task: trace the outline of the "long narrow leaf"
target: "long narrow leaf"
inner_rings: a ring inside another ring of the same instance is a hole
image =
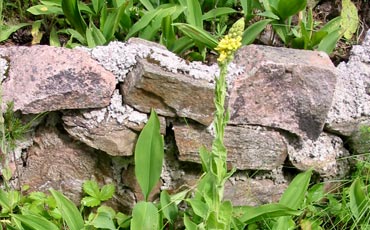
[[[191,25],[199,28],[203,28],[202,13],[202,12],[199,1],[197,0],[187,0],[187,11],[186,9],[187,14],[186,21]]]
[[[71,201],[61,193],[55,190],[51,189],[50,191],[52,195],[55,199],[57,204],[57,208],[61,211],[62,216],[70,230],[79,230],[83,229],[84,225],[84,222],[82,217],[80,213],[74,203]]]
[[[365,186],[363,184],[359,178],[358,178],[353,181],[353,182],[350,187],[349,198],[350,196],[350,209],[353,215],[356,219],[359,219],[363,214],[365,207],[369,205],[368,202],[370,202],[366,199],[366,195],[364,191]]]
[[[307,4],[307,0],[279,0],[279,2],[277,6],[277,10],[281,19],[285,20],[286,19],[289,17],[294,15],[305,8]]]
[[[167,219],[172,223],[176,220],[178,213],[178,209],[175,203],[171,201],[171,198],[166,190],[162,191],[160,197],[160,201],[162,212]]]
[[[163,160],[164,154],[163,137],[160,133],[160,123],[157,114],[152,109],[150,117],[147,123],[141,132],[137,141],[135,149],[135,175],[139,184],[146,201],[150,193],[154,186],[158,183],[162,169]]]
[[[270,19],[264,19],[253,24],[246,29],[243,34],[242,39],[242,44],[245,45],[251,44],[256,38],[265,28],[272,20]]]
[[[209,11],[202,16],[202,20],[211,20],[215,18],[220,16],[229,14],[237,12],[237,11],[231,8],[227,7],[218,7],[220,8],[216,8]]]
[[[153,19],[157,14],[161,13],[161,10],[153,10],[148,12],[142,17],[132,26],[125,39],[127,40],[128,39],[137,33],[141,30],[146,27],[151,23]]]
[[[150,1],[148,0],[140,0],[140,1],[148,11],[154,10],[154,8]]]
[[[59,230],[58,226],[57,226],[53,223],[49,221],[45,218],[41,216],[37,215],[28,214],[20,215],[16,214],[12,214],[11,217],[21,222],[24,227],[27,227],[34,230]]]
[[[328,54],[330,54],[334,49],[335,48],[338,41],[341,37],[342,35],[339,33],[340,29],[337,30],[332,32],[325,36],[321,41],[318,46],[317,50],[325,52]]]
[[[214,49],[217,45],[218,43],[216,39],[214,38],[206,31],[197,27],[188,24],[182,23],[174,23],[173,25],[177,26],[183,33],[192,39],[196,42],[204,45],[211,49]]]
[[[80,34],[84,34],[86,30],[87,26],[86,22],[85,22],[80,13],[78,5],[77,0],[62,0],[62,6],[63,12],[66,17],[70,23]]]
[[[30,25],[30,23],[20,23],[20,24],[9,26],[6,25],[0,26],[0,32],[1,30],[0,37],[0,42],[4,41],[8,39],[10,35],[19,29],[26,26]]]
[[[274,204],[267,204],[254,207],[249,206],[245,206],[239,207],[234,208],[234,216],[240,221],[246,224],[250,224],[259,221],[271,218],[279,217],[284,216],[294,216],[299,215],[303,212],[292,209],[282,204],[276,204],[272,203]]]
[[[130,229],[133,230],[140,230],[159,229],[159,216],[157,208],[155,207],[153,203],[147,202],[138,202],[133,209],[132,213],[132,217]]]
[[[118,28],[120,21],[120,20],[125,12],[125,10],[128,4],[128,2],[125,2],[127,3],[121,5],[118,9],[116,9],[111,13],[108,15],[103,27],[102,31],[104,36],[107,41],[110,41],[114,36],[114,35]]]

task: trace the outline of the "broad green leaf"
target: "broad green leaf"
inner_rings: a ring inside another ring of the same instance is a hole
[[[105,201],[111,199],[113,196],[115,192],[115,186],[112,184],[106,184],[108,185],[104,185],[101,190],[100,193],[99,197],[101,201]]]
[[[220,8],[216,8],[209,11],[202,16],[202,20],[213,20],[217,17],[224,15],[233,13],[237,12],[237,11],[231,8],[227,7],[218,7]]]
[[[299,215],[303,212],[292,209],[282,204],[278,204],[271,203],[273,204],[268,204],[257,206],[256,207],[248,206],[234,207],[234,217],[235,217],[240,221],[246,224],[250,224],[253,223],[267,219],[272,218],[284,216],[294,216]]]
[[[340,29],[341,25],[340,26],[341,22],[341,17],[339,16],[337,17],[336,17],[331,20],[324,25],[319,31],[325,31],[329,33],[336,31],[339,29]]]
[[[162,10],[153,10],[146,13],[132,26],[130,30],[126,36],[126,40],[133,36],[141,30],[146,27],[151,23],[153,19],[157,14],[161,13]]]
[[[48,15],[52,14],[61,15],[63,14],[63,11],[61,7],[52,5],[36,5],[27,9],[27,11],[34,15]]]
[[[230,226],[232,220],[233,208],[231,201],[223,201],[220,208],[219,218],[224,222],[226,226],[229,226],[228,229],[230,229]]]
[[[172,26],[173,20],[170,14],[162,19],[162,25],[161,44],[165,45],[168,48],[166,49],[172,50],[173,44],[175,43],[176,39],[176,33],[175,35],[173,24]]]
[[[74,29],[75,29],[81,34],[85,34],[86,28],[87,28],[87,24],[86,23],[82,17],[79,9],[77,0],[62,0],[62,9],[64,14]]]
[[[100,0],[92,0],[92,3],[95,14],[98,14],[102,8],[105,2],[106,1]]]
[[[341,25],[342,31],[344,38],[348,39],[348,40],[352,38],[353,34],[356,33],[359,23],[359,19],[357,7],[350,1],[352,0],[342,0],[341,20]]]
[[[116,9],[108,15],[106,21],[105,19],[104,25],[102,31],[105,38],[108,41],[112,40],[113,37],[118,28],[120,21],[120,20],[125,12],[125,10],[128,4],[127,5],[128,1],[126,4],[122,4],[118,9]]]
[[[175,42],[173,47],[171,51],[172,51],[177,54],[181,54],[185,52],[195,45],[193,40],[189,37],[186,36],[182,37]]]
[[[101,201],[99,198],[90,196],[86,196],[88,197],[84,197],[81,201],[81,203],[83,206],[90,207],[95,207],[99,205],[100,205]]]
[[[42,5],[53,6],[57,6],[61,7],[61,0],[40,0],[40,3],[44,4]]]
[[[97,182],[94,180],[88,180],[83,183],[83,191],[90,196],[94,197],[99,198],[100,192],[99,186]]]
[[[8,204],[9,204],[11,209],[14,209],[18,204],[21,198],[20,193],[20,192],[16,190],[12,190],[8,192]]]
[[[159,216],[157,208],[155,207],[153,203],[141,201],[135,205],[132,212],[132,216],[130,229],[133,230],[140,230],[159,229]]]
[[[283,216],[285,217],[280,217],[276,223],[274,225],[272,229],[273,230],[283,230],[281,229],[288,230],[292,230],[296,229],[296,225],[292,218],[289,216]]]
[[[278,12],[281,19],[284,20],[291,16],[295,15],[299,12],[303,10],[306,6],[307,4],[307,0],[279,0],[279,2],[276,9]]]
[[[265,19],[255,23],[250,26],[243,32],[242,41],[242,45],[247,45],[252,43],[256,38],[265,28],[272,20],[270,19]]]
[[[60,211],[65,222],[69,228],[71,230],[81,230],[84,226],[84,222],[82,217],[80,213],[75,204],[66,197],[61,193],[55,190],[51,189],[50,191],[52,195],[55,199],[57,204],[57,207]]]
[[[189,218],[185,213],[184,218],[184,223],[186,230],[198,230],[197,225],[189,219]]]
[[[161,192],[160,196],[160,200],[161,208],[162,212],[167,219],[173,224],[176,219],[178,214],[178,209],[175,203],[171,201],[171,197],[169,196],[168,192],[164,190],[164,191]]]
[[[244,12],[244,15],[246,19],[246,21],[248,21],[253,17],[252,14],[253,14],[252,1],[248,0],[249,1],[240,1],[240,3]]]
[[[200,200],[192,199],[187,200],[187,201],[191,206],[195,214],[204,219],[206,219],[208,212],[208,208],[207,204]]]
[[[367,199],[365,191],[364,192],[365,187],[362,182],[361,179],[357,178],[352,182],[349,193],[350,201],[350,209],[352,213],[353,216],[357,219],[361,218],[365,209],[367,208],[368,209],[370,205],[368,199]]]
[[[199,150],[199,154],[201,159],[202,164],[203,172],[209,172],[210,170],[209,166],[210,168],[211,153],[207,150],[205,146],[201,146]]]
[[[200,4],[198,0],[187,0],[187,1],[186,20],[189,24],[198,28],[203,29],[202,12]]]
[[[117,221],[117,225],[118,223],[119,227],[123,228],[127,228],[131,225],[130,224],[131,217],[124,214],[120,212],[118,213],[117,214],[115,218]]]
[[[280,17],[272,12],[270,11],[264,11],[266,12],[259,13],[256,15],[266,17],[270,19],[280,20]]]
[[[41,216],[37,215],[27,214],[22,215],[16,214],[11,214],[11,217],[17,220],[22,223],[23,226],[35,230],[59,230],[59,227],[45,218]]]
[[[305,172],[303,172],[295,176],[294,178],[285,191],[280,199],[279,204],[282,204],[290,208],[294,209],[298,209],[301,205],[304,200],[309,184],[311,178],[312,170],[308,170]]]
[[[160,123],[157,115],[153,109],[152,109],[150,117],[147,123],[141,132],[137,141],[135,149],[135,175],[142,191],[145,200],[147,200],[150,193],[153,188],[158,182],[161,174],[163,162],[164,152],[163,138],[160,132]]]
[[[211,36],[208,32],[202,29],[196,27],[189,24],[181,23],[174,23],[173,25],[177,26],[181,31],[182,32],[189,37],[195,41],[193,42],[197,42],[201,44],[202,44],[211,49],[214,49],[217,45],[218,43],[216,39]]]
[[[28,26],[31,24],[29,23],[20,23],[20,24],[8,26],[9,25],[0,25],[0,32],[1,30],[0,37],[0,42],[4,41],[8,39],[10,35],[19,29],[23,27]]]
[[[106,212],[98,212],[95,217],[89,224],[93,226],[98,229],[103,229],[116,230],[115,224],[110,214]]]
[[[86,37],[87,43],[89,48],[92,48],[96,46],[103,45],[107,42],[104,36],[100,30],[91,22],[90,23],[89,27],[86,31]]]
[[[324,31],[317,31],[312,34],[311,41],[312,46],[315,47],[328,35],[328,32]]]
[[[335,48],[338,41],[341,37],[341,34],[339,33],[339,29],[337,30],[332,32],[325,36],[321,41],[318,46],[317,50],[325,52],[328,54],[330,54],[334,49]]]
[[[61,46],[57,32],[54,26],[53,26],[51,30],[50,35],[49,41],[51,46],[59,47]]]
[[[12,208],[11,209],[11,205],[9,201],[8,193],[1,189],[0,190],[0,199],[1,213],[6,213],[10,212]]]
[[[64,33],[70,34],[73,38],[74,38],[78,40],[81,44],[85,45],[87,43],[85,37],[82,35],[77,31],[73,29],[65,29],[67,30],[62,30],[59,32]]]
[[[150,0],[140,0],[140,1],[148,11],[150,11],[154,10],[154,8]]]

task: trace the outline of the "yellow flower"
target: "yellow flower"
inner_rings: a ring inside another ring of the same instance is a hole
[[[242,38],[242,34],[244,30],[244,18],[240,18],[237,22],[236,21],[230,29],[228,34],[223,37],[218,44],[218,46],[214,49],[219,52],[219,56],[218,61],[219,63],[224,64],[231,61],[235,52],[241,45]]]

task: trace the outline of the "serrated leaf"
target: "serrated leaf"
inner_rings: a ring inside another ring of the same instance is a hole
[[[81,201],[81,203],[83,206],[90,207],[95,207],[99,205],[100,205],[101,202],[100,199],[99,199],[95,197],[87,196],[88,197],[84,197]]]
[[[359,18],[356,6],[349,0],[342,0],[341,20],[341,25],[342,31],[344,38],[349,39],[351,39],[354,33],[356,33],[359,23]]]
[[[97,182],[93,180],[88,180],[84,182],[83,187],[83,191],[90,196],[97,198],[99,198],[100,194],[100,191],[99,186]]]
[[[159,216],[157,208],[155,207],[153,203],[140,201],[142,202],[137,203],[133,209],[130,229],[133,230],[140,230],[159,229]]]
[[[160,124],[159,119],[157,115],[152,108],[151,114],[147,123],[144,127],[140,134],[137,142],[135,148],[135,175],[142,191],[145,200],[147,200],[149,195],[153,188],[159,181],[162,169],[164,153],[163,137],[160,133]]]
[[[105,201],[111,199],[113,196],[115,192],[115,186],[112,184],[108,184],[103,186],[100,192],[99,198],[101,201]]]

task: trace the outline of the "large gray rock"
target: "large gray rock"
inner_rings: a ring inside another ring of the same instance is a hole
[[[351,55],[347,63],[342,62],[337,66],[338,77],[333,100],[333,104],[328,115],[327,124],[326,129],[330,132],[342,135],[347,137],[351,136],[353,132],[357,132],[361,124],[365,124],[370,122],[370,30],[369,30],[362,45],[354,45],[351,51]]]
[[[335,70],[334,66],[327,55],[321,52],[297,50],[284,48],[251,45],[241,48],[237,53],[235,59],[235,64],[245,67],[245,73],[235,79],[230,90],[230,96],[229,103],[231,119],[230,124],[250,124],[276,128],[288,131],[302,138],[317,139],[322,131],[326,118],[332,102],[336,79]]]
[[[287,157],[287,147],[283,137],[277,132],[268,130],[264,128],[260,128],[232,126],[227,126],[225,132],[225,145],[228,151],[228,162],[229,162],[238,169],[250,169],[271,170],[281,165]],[[186,125],[182,124],[174,124],[174,130],[176,142],[179,152],[179,159],[185,161],[196,162],[200,163],[199,148],[204,145],[210,150],[213,138],[213,137],[209,130],[203,127],[197,127],[190,124]]]
[[[142,59],[137,64],[135,68],[129,73],[121,87],[125,103],[143,112],[150,112],[150,108],[154,108],[159,115],[174,117],[174,116],[185,117],[192,119],[208,126],[213,120],[214,105],[213,102],[213,85],[206,80],[200,79],[196,79],[188,75],[170,72],[165,70],[153,60],[149,59]]]
[[[15,110],[20,110],[24,113],[38,113],[49,111],[68,109],[98,108],[109,105],[111,95],[115,87],[115,79],[114,75],[103,68],[84,51],[46,46],[34,46],[30,47],[16,47],[0,48],[0,57],[9,60],[9,68],[6,78],[3,83],[3,101],[14,101],[15,106]]]
[[[307,170],[313,168],[317,172],[323,177],[328,178],[342,178],[348,173],[349,169],[349,165],[348,158],[349,154],[348,150],[344,148],[342,140],[338,137],[330,134],[322,133],[317,140],[313,141],[308,139],[303,141],[299,144],[295,145],[289,145],[288,150],[289,158],[293,165],[297,168],[301,170]]]

